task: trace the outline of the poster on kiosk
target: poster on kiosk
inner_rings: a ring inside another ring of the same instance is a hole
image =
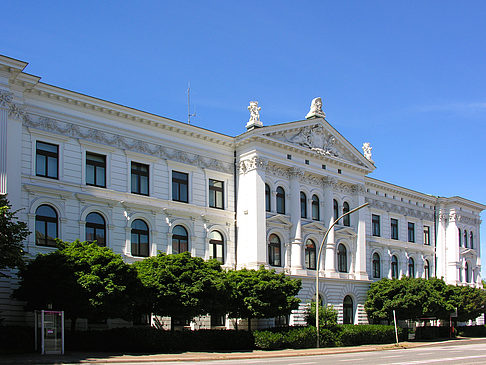
[[[35,328],[35,350],[38,351],[40,350],[41,354],[64,354],[64,311],[46,310],[38,310],[34,312],[36,325]]]

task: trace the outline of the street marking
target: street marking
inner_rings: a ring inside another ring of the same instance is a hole
[[[423,360],[414,361],[400,362],[389,364],[392,365],[401,365],[422,364],[433,363],[449,361],[464,360],[482,358],[486,358],[486,355],[478,355],[476,356],[467,356],[459,357],[443,358],[439,359]]]

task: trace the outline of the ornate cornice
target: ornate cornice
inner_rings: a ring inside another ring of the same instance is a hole
[[[399,205],[394,204],[387,202],[366,197],[365,201],[369,203],[370,207],[407,216],[409,216],[424,220],[433,221],[434,217],[433,213],[426,212],[419,210],[406,207]]]
[[[102,131],[95,129],[81,126],[44,117],[32,118],[24,112],[20,114],[24,125],[50,132],[60,134],[74,138],[79,138],[121,149],[145,154],[163,159],[166,159],[189,164],[203,168],[211,169],[227,173],[232,173],[233,169],[232,164],[215,159],[167,147],[161,145]]]

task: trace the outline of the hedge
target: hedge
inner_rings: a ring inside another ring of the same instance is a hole
[[[422,327],[416,327],[415,334],[415,340],[426,340],[444,338],[450,338],[450,326],[424,326]]]
[[[347,346],[370,344],[377,344],[394,343],[396,340],[394,326],[382,325],[339,325],[333,330],[322,328],[320,331],[320,347]],[[315,327],[305,327],[295,328],[285,331],[266,330],[253,332],[256,347],[267,350],[289,348],[311,348],[316,346],[316,338]],[[399,328],[399,336],[400,340],[404,340],[407,332]]]
[[[28,327],[0,326],[0,354],[19,353],[23,353],[34,352],[34,327]]]
[[[467,337],[486,337],[486,326],[484,325],[480,325],[476,326],[458,326],[457,329],[460,336]]]
[[[251,332],[239,330],[209,330],[187,331],[166,331],[148,327],[142,327],[138,328],[120,328],[107,330],[91,331],[81,331],[73,333],[66,332],[66,350],[85,351],[134,352],[157,353],[165,353],[191,351],[225,351],[248,350],[253,349],[254,340]]]

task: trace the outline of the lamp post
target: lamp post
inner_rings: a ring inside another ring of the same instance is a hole
[[[322,249],[330,231],[339,220],[346,216],[359,210],[369,205],[369,202],[359,206],[343,214],[334,221],[327,230],[320,245],[317,257],[316,274],[316,326],[317,348],[319,348],[319,270],[320,262],[322,251]]]

